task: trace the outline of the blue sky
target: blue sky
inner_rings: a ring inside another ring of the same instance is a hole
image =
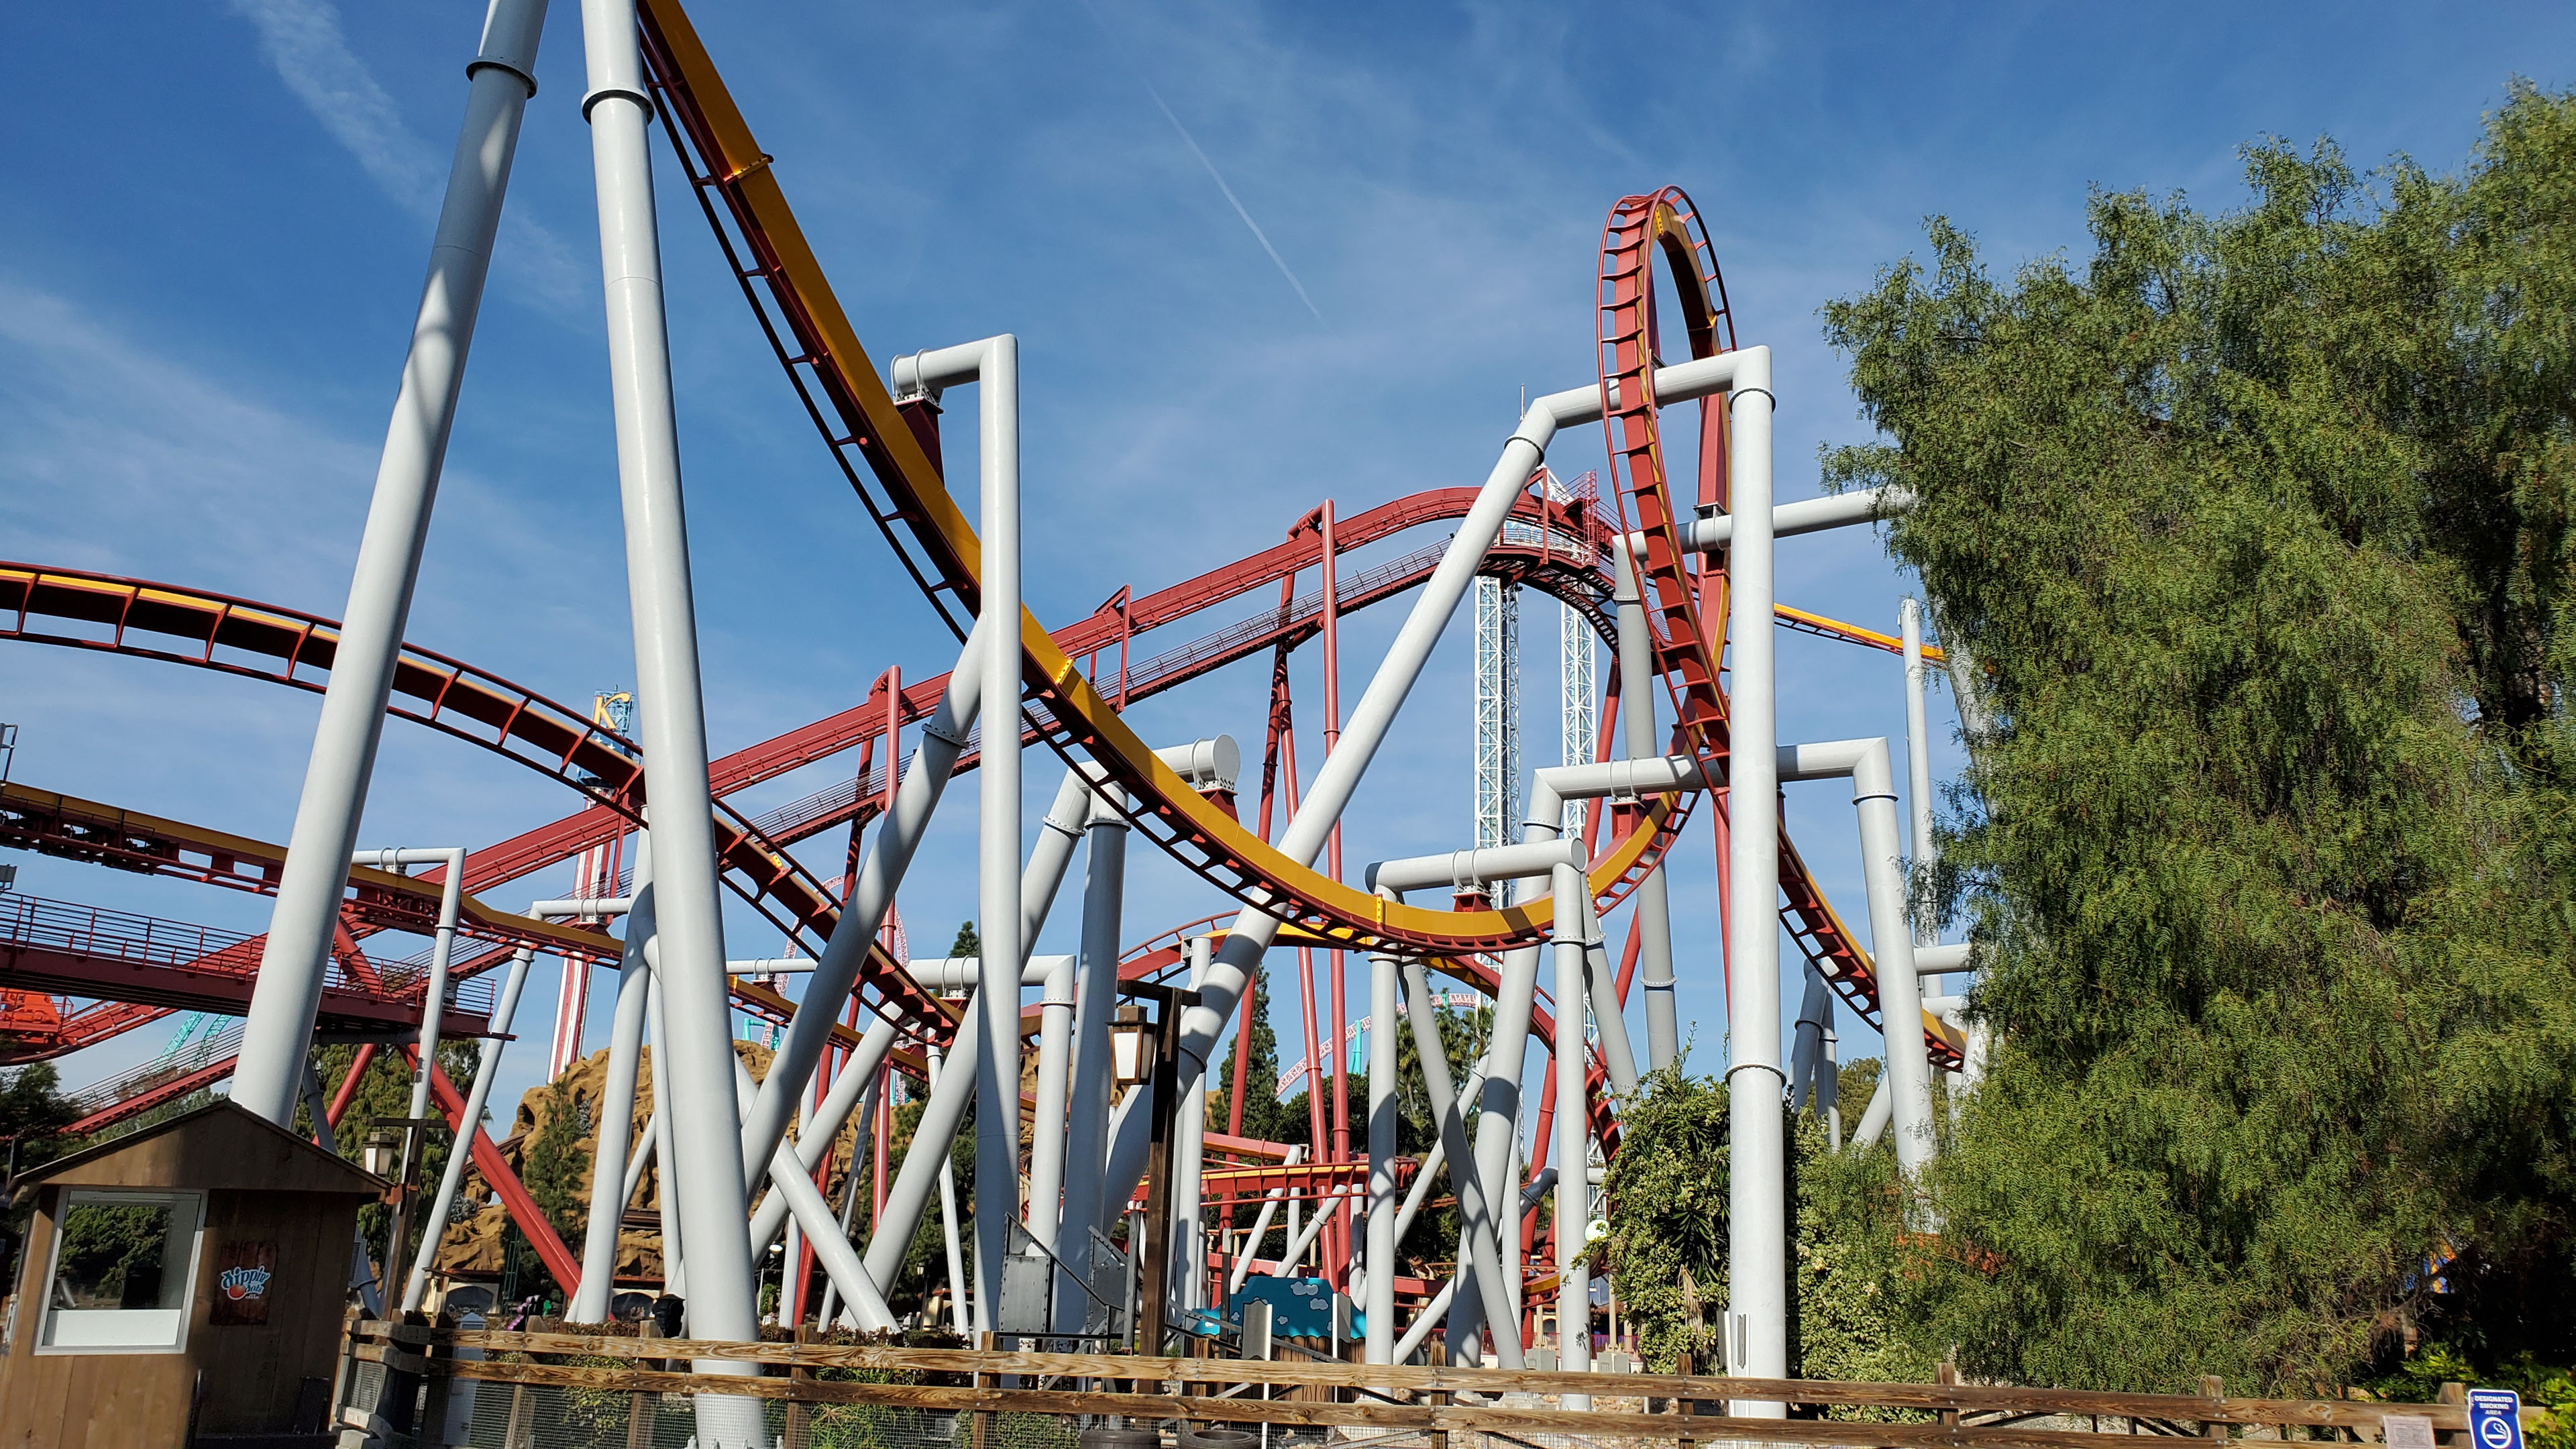
[[[1012,330],[1023,342],[1029,595],[1044,619],[1078,618],[1124,583],[1146,591],[1266,545],[1323,496],[1350,513],[1418,488],[1481,481],[1521,395],[1587,380],[1592,262],[1604,210],[1619,194],[1679,183],[1707,215],[1745,339],[1777,350],[1780,497],[1813,494],[1816,447],[1865,436],[1816,312],[1918,245],[1924,215],[1953,216],[2002,268],[2082,246],[2087,187],[2181,191],[2212,207],[2239,197],[2237,146],[2265,133],[2456,167],[2511,75],[2564,86],[2576,65],[2576,17],[2560,5],[1803,8],[1068,4],[704,7],[697,21],[876,357]],[[233,4],[16,6],[0,24],[9,144],[0,156],[0,557],[181,582],[338,614],[481,16],[473,5],[240,0]],[[409,636],[571,702],[631,681],[575,6],[556,4]],[[890,662],[919,678],[954,654],[821,453],[666,160],[662,212],[713,742],[729,750],[845,706]],[[21,644],[0,647],[0,717],[22,726],[16,779],[274,840],[287,834],[317,701],[256,683]],[[1469,829],[1465,623],[1457,625],[1349,819],[1351,862],[1455,846]],[[365,844],[482,844],[569,810],[567,794],[482,752],[398,723],[387,733]],[[1899,670],[1890,657],[1784,635],[1783,739],[1902,734]],[[1785,543],[1783,599],[1887,629],[1907,584],[1868,536]],[[22,891],[248,930],[265,923],[258,899],[29,858]],[[1675,866],[1684,1009],[1713,1068],[1723,1029],[1705,841]],[[925,955],[973,908],[967,788],[915,868],[901,904]],[[1137,711],[1152,738],[1231,731],[1257,751],[1263,667],[1250,664]],[[1858,925],[1849,805],[1819,785],[1793,796],[1792,825]],[[1223,904],[1169,867],[1138,867],[1127,935],[1138,940]],[[1552,605],[1525,605],[1531,756],[1552,758]],[[533,988],[501,1100],[534,1078],[552,973]],[[1347,626],[1351,698],[1395,621],[1384,608]],[[158,1048],[157,1035],[65,1064],[75,1086]],[[744,796],[762,809],[840,777],[834,761]],[[743,913],[731,953],[770,955],[776,935]],[[510,905],[567,883],[559,870],[496,894]],[[1568,474],[1598,460],[1590,435],[1556,450]],[[1053,793],[1054,764],[1032,761],[1031,816]],[[1935,701],[1940,759],[1955,762],[1946,698]],[[1044,947],[1070,948],[1069,906]]]

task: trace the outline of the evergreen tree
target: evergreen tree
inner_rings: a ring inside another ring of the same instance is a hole
[[[950,959],[979,959],[981,954],[981,942],[973,920],[969,919],[961,923],[949,949]]]
[[[1944,643],[1972,651],[1992,714],[1946,832],[1938,894],[1978,940],[1983,971],[1972,1005],[1997,1033],[1990,1073],[1924,1188],[1942,1236],[1907,1269],[1930,1343],[1956,1344],[1964,1370],[2021,1382],[2175,1390],[2202,1373],[2303,1392],[2394,1361],[2412,1329],[2453,1340],[2477,1363],[2576,1357],[2576,963],[2576,739],[2564,701],[2576,472],[2576,101],[2518,86],[2462,175],[2438,177],[2401,160],[2366,185],[2330,146],[2248,148],[2249,208],[2218,218],[2141,195],[2095,195],[2089,263],[2040,262],[1998,281],[1963,233],[1935,219],[1929,270],[1907,262],[1826,314],[1881,443],[1828,456],[1835,482],[1903,485],[1918,502],[1891,526],[1892,550],[1921,573]]]

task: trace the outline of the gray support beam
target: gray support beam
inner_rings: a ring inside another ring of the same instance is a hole
[[[526,103],[535,92],[534,65],[546,0],[492,0],[469,76],[467,104],[388,430],[244,1031],[230,1100],[275,1124],[290,1125],[325,978],[327,958],[366,798]]]
[[[599,218],[610,372],[647,792],[655,806],[656,970],[666,1005],[656,1056],[668,1055],[664,1181],[676,1189],[685,1245],[691,1334],[702,1340],[753,1344],[759,1335],[756,1280],[742,1229],[748,1210],[733,1067],[731,1017],[694,606],[652,180],[649,101],[640,55],[634,0],[582,0],[589,87],[583,106],[590,124]],[[757,1399],[702,1393],[695,1400],[702,1449],[738,1449],[767,1441]],[[700,1374],[757,1375],[758,1366],[726,1358],[696,1361]]]

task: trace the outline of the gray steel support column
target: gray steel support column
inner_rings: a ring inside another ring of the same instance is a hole
[[[1208,1075],[1203,1071],[1191,1075],[1179,1101],[1173,1157],[1175,1221],[1171,1235],[1175,1259],[1165,1280],[1172,1285],[1170,1322],[1180,1322],[1187,1310],[1205,1306],[1205,1217],[1202,1201]],[[1213,958],[1212,938],[1204,934],[1189,941],[1188,989],[1199,990],[1206,978]]]
[[[1799,745],[1776,751],[1775,775],[1808,780],[1849,775],[1858,819],[1871,930],[1871,954],[1877,977],[1900,1170],[1909,1180],[1918,1176],[1934,1150],[1928,1060],[1922,1034],[1922,1001],[1907,899],[1900,826],[1888,743],[1884,738]]]
[[[823,1156],[852,1112],[859,1107],[898,1035],[897,1027],[881,1018],[872,1018],[858,1045],[801,1132],[793,1150],[802,1167],[809,1173],[822,1164]],[[764,1198],[751,1223],[750,1246],[755,1262],[765,1253],[789,1219],[786,1198],[774,1194]]]
[[[1071,1038],[1075,1008],[1074,963],[1069,958],[1062,967],[1049,973],[1043,986],[1026,1227],[1033,1241],[1052,1250],[1056,1244],[1064,1174]],[[1068,770],[1043,821],[1023,879],[1023,943],[1036,943],[1090,814],[1092,786],[1080,771]]]
[[[1605,938],[1596,906],[1579,874],[1573,892],[1582,905],[1585,964],[1584,982],[1594,1021],[1598,1028],[1611,1095],[1625,1098],[1636,1090],[1640,1075],[1618,996],[1615,972],[1607,956]]]
[[[1873,1146],[1885,1129],[1892,1114],[1893,1097],[1889,1077],[1882,1073],[1851,1139],[1854,1150],[1864,1150]]]
[[[1900,632],[1906,691],[1908,790],[1911,855],[1916,873],[1927,876],[1937,862],[1925,689],[1927,668],[1922,651],[1921,602],[1909,596],[1900,601]],[[1917,945],[1934,944],[1938,936],[1927,928],[1915,931]]]
[[[743,1168],[747,1179],[768,1160],[795,1114],[795,1103],[822,1057],[843,1004],[857,985],[864,962],[972,731],[982,698],[982,642],[987,633],[979,621],[962,646],[939,709],[923,723],[919,745],[860,868],[858,879],[839,919],[854,929],[835,928],[816,964],[763,1087],[742,1129]],[[900,764],[898,749],[889,741],[885,768],[891,772]]]
[[[1810,962],[1805,973],[1805,983],[1799,1014],[1794,1028],[1790,1071],[1790,1107],[1793,1114],[1804,1110],[1817,1085],[1817,1065],[1823,1042],[1831,994],[1820,972]]]
[[[593,141],[612,391],[647,791],[656,808],[657,978],[664,988],[671,1096],[664,1104],[672,1135],[665,1179],[677,1187],[688,1260],[690,1333],[701,1340],[756,1343],[759,1331],[755,1274],[742,1229],[748,1211],[730,1036],[730,1007],[694,609],[649,150],[650,106],[641,64],[634,0],[582,0],[589,87],[584,103]],[[697,1395],[698,1440],[703,1449],[734,1449],[767,1441],[756,1399]],[[757,1374],[757,1365],[713,1358],[696,1364],[702,1374]]]
[[[864,1171],[872,1155],[872,1134],[863,1128],[856,1136],[852,1158],[845,1176],[844,1198],[837,1224],[844,1239],[853,1241],[857,1205],[866,1190]],[[833,1319],[838,1291],[827,1277],[815,1319],[818,1326],[828,1325]],[[858,1107],[862,1123],[869,1121],[874,1110],[875,1085],[872,1080]]]
[[[1416,959],[1402,963],[1406,1015],[1424,1074],[1429,1108],[1439,1123],[1461,1219],[1459,1279],[1468,1290],[1450,1297],[1451,1353],[1453,1362],[1473,1348],[1468,1344],[1484,1303],[1508,1304],[1509,1298],[1497,1245],[1498,1225],[1485,1179],[1474,1169],[1478,1160],[1466,1117],[1483,1085],[1471,1077],[1466,1094],[1456,1092],[1437,1023],[1426,966]],[[1498,1341],[1514,1340],[1516,1335],[1497,1334]],[[1521,1367],[1516,1352],[1508,1366]]]
[[[796,1146],[781,1142],[767,1171],[773,1197],[782,1200],[815,1252],[858,1329],[881,1332],[896,1327],[893,1315],[846,1237],[839,1230],[837,1215],[812,1178],[813,1166],[802,1161]],[[755,1085],[738,1056],[735,1061],[739,1100],[751,1101]],[[792,1243],[788,1251],[791,1265],[796,1252]]]
[[[1062,1209],[1065,1172],[1073,1024],[1076,1005],[1075,966],[1073,958],[1065,958],[1063,964],[1048,972],[1042,992],[1029,1193],[1026,1227],[1034,1241],[1053,1251]]]
[[[922,1116],[918,1119],[911,1144],[892,1183],[864,1258],[870,1274],[882,1292],[892,1284],[922,1216],[935,1192],[949,1191],[947,1169],[951,1146],[975,1093],[974,1059],[981,1054],[980,1034],[965,1027],[976,1021],[980,1003],[971,995],[961,1026],[949,1050],[936,1058]]]
[[[1055,1235],[1060,1259],[1074,1274],[1089,1274],[1092,1229],[1104,1228],[1104,1182],[1114,1076],[1110,1041],[1121,943],[1124,863],[1129,825],[1105,790],[1094,797],[1087,824],[1086,878],[1077,972],[1061,1230]],[[1083,1291],[1059,1280],[1055,1288],[1055,1327],[1061,1332],[1079,1331],[1083,1312]]]
[[[1732,1167],[1730,1173],[1730,1307],[1743,1327],[1732,1375],[1779,1379],[1787,1375],[1787,1221],[1777,942],[1778,850],[1772,517],[1772,397],[1768,348],[1740,348],[1726,399],[1733,536],[1728,557],[1732,694],[1730,705],[1731,794],[1728,1043]],[[1775,1401],[1737,1400],[1733,1412],[1740,1417],[1782,1418],[1786,1405]]]
[[[652,1042],[648,1058],[654,1105],[649,1125],[656,1174],[655,1197],[660,1224],[665,1293],[685,1298],[688,1294],[685,1235],[675,1180],[671,1103],[673,1095],[668,1065],[671,1054],[666,1046],[664,989],[659,979],[648,970],[648,1001]],[[650,938],[646,940],[647,951],[655,949]]]
[[[1394,1286],[1399,1206],[1393,1165],[1397,1150],[1398,996],[1399,962],[1391,954],[1370,953],[1369,1103],[1367,1132],[1368,1199],[1366,1235],[1365,1360],[1373,1364],[1392,1364],[1395,1340]]]
[[[360,852],[351,859],[353,863],[405,875],[404,866],[438,862],[446,867],[424,990],[422,1019],[417,1041],[420,1059],[413,1074],[407,1115],[417,1119],[429,1115],[432,1073],[439,1044],[441,1020],[446,1004],[454,937],[460,911],[461,881],[466,851],[461,848],[437,850],[385,850]]]
[[[599,1109],[593,1159],[592,1191],[586,1217],[581,1284],[572,1296],[566,1317],[574,1323],[604,1323],[611,1310],[620,1221],[634,1189],[628,1171],[643,1037],[651,991],[645,948],[654,928],[649,832],[639,832],[631,905],[626,918],[605,1079]],[[607,1195],[612,1182],[624,1188],[613,1201]]]
[[[646,1123],[628,1158],[624,1178],[624,1187],[619,1199],[621,1215],[625,1204],[630,1204],[646,1170],[653,1164],[662,1132],[659,1110],[656,1106],[648,1109]]]
[[[1839,1102],[1839,1062],[1833,1000],[1829,993],[1825,1005],[1815,1095],[1825,1121],[1829,1152],[1839,1154],[1842,1148],[1843,1136]]]
[[[1562,864],[1553,871],[1552,890],[1560,905],[1552,932],[1555,1013],[1552,1058],[1555,1099],[1553,1149],[1558,1160],[1554,1208],[1558,1294],[1558,1352],[1561,1372],[1589,1371],[1589,1277],[1585,1228],[1588,1223],[1588,1117],[1585,1087],[1584,1008],[1588,959],[1582,913],[1562,908],[1587,893],[1581,869]],[[1589,1394],[1568,1394],[1562,1407],[1579,1411],[1591,1408]],[[1615,1016],[1604,1024],[1604,1038],[1615,1025]]]
[[[477,57],[468,67],[469,93],[397,396],[393,408],[247,1020],[231,1100],[277,1125],[290,1125],[325,978],[328,954],[360,823],[526,102],[536,90],[533,71],[546,0],[492,0]]]
[[[944,1142],[936,1154],[944,1250],[952,1303],[952,1318],[956,1331],[963,1336],[971,1330],[970,1309],[981,1305],[970,1305],[961,1253],[952,1154]],[[942,1071],[938,1048],[930,1047],[927,1058],[934,1092]],[[972,1074],[951,1063],[948,1071],[971,1082]],[[961,1032],[958,1040],[971,1043],[971,1033]],[[914,1144],[916,1149],[922,1145],[917,1131]],[[970,1003],[969,1024],[974,1020]],[[907,1153],[907,1166],[912,1154]]]
[[[1653,664],[1647,618],[1628,549],[1612,548],[1621,690],[1620,720],[1626,753],[1630,759],[1646,759],[1666,753],[1656,721],[1658,683]],[[1633,926],[1641,935],[1640,985],[1646,1022],[1648,1070],[1660,1070],[1673,1064],[1680,1053],[1666,875],[1659,864],[1636,889]]]
[[[491,1035],[482,1041],[479,1063],[403,1294],[402,1307],[406,1312],[419,1310],[425,1299],[436,1255],[469,1158],[471,1138],[478,1132],[496,1079],[499,1062],[530,968],[533,953],[524,946],[514,952],[490,1020]]]
[[[1909,1178],[1918,1177],[1933,1155],[1933,1125],[1929,1087],[1930,1069],[1923,1037],[1919,981],[1915,969],[1895,798],[1882,753],[1876,779],[1857,775],[1854,786],[1864,855],[1865,880],[1872,933],[1872,957],[1878,980],[1900,1170]]]
[[[1504,953],[1492,1035],[1484,1062],[1474,1162],[1487,1208],[1503,1207],[1492,1215],[1500,1274],[1507,1293],[1500,1308],[1488,1303],[1487,1313],[1505,1369],[1523,1368],[1515,1286],[1520,1270],[1518,1219],[1508,1208],[1518,1200],[1518,1182],[1513,1166],[1525,1066],[1541,952],[1536,946]]]

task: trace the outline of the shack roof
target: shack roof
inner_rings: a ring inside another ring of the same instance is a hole
[[[379,1196],[390,1184],[226,1099],[98,1145],[20,1175],[19,1186],[52,1185],[112,1188],[174,1188]]]

